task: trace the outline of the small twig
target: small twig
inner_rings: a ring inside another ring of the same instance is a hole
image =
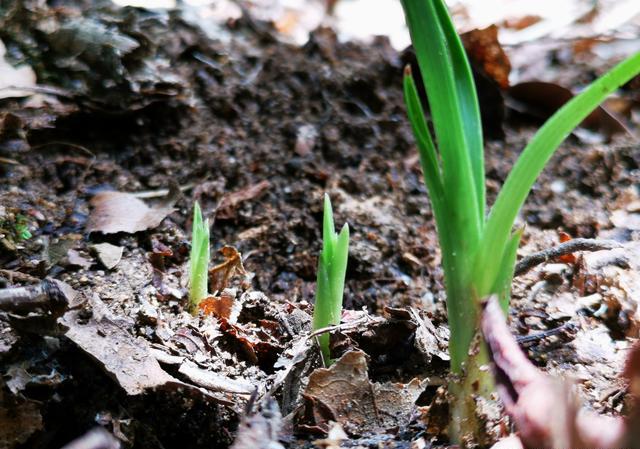
[[[520,346],[530,345],[540,340],[542,340],[555,335],[563,334],[571,332],[576,329],[576,325],[571,322],[567,322],[555,328],[529,335],[522,336],[516,337],[516,340]]]
[[[620,243],[612,240],[603,240],[580,238],[576,238],[561,244],[555,247],[544,250],[525,257],[518,262],[515,268],[514,276],[522,275],[534,267],[540,264],[559,257],[565,255],[580,251],[596,251],[623,247]]]
[[[39,284],[31,286],[0,289],[0,311],[20,313],[30,312],[36,309],[45,309],[56,315],[64,313],[67,309],[69,305],[69,299],[55,280],[45,279]]]
[[[12,159],[8,158],[0,157],[0,164],[17,165],[22,165],[19,161]]]
[[[96,427],[63,447],[62,449],[119,449],[121,446],[119,441],[110,433],[102,427]]]
[[[21,282],[36,283],[41,282],[41,279],[31,275],[17,271],[4,269],[0,269],[0,274],[8,279],[11,284],[16,280]]]
[[[40,85],[38,86],[21,86],[11,85],[0,88],[0,92],[7,91],[22,91],[36,93],[46,94],[54,96],[61,97],[69,99],[73,99],[74,95],[69,91],[62,89],[49,86]]]
[[[91,157],[91,161],[89,165],[95,161],[96,155],[90,150],[84,146],[72,142],[60,141],[51,141],[36,145],[31,147],[32,150],[36,150],[42,148],[58,145],[62,146],[66,146],[70,148],[78,150]]]
[[[339,325],[329,326],[322,328],[316,330],[307,336],[307,339],[310,339],[322,334],[332,332],[337,330],[341,330],[354,328],[363,323],[369,320],[369,315],[364,315],[364,316],[355,320],[345,323]]]
[[[130,193],[137,198],[142,199],[148,199],[152,198],[165,197],[169,195],[171,189],[160,189],[156,190],[145,191],[135,192]],[[184,192],[192,189],[196,185],[193,183],[188,183],[182,186],[179,186],[179,191]]]

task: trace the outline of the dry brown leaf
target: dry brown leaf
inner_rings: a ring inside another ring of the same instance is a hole
[[[93,208],[87,221],[86,228],[86,233],[97,232],[108,234],[121,232],[132,233],[143,231],[157,227],[165,217],[174,211],[173,207],[179,194],[179,190],[172,187],[168,196],[159,206],[151,208],[133,194],[129,193],[112,191],[99,193],[92,198],[90,203]]]
[[[202,310],[205,315],[212,315],[218,318],[223,318],[227,320],[233,325],[236,321],[242,307],[240,301],[237,301],[234,295],[226,294],[224,290],[220,296],[211,296],[204,299],[198,305],[199,309]]]
[[[570,254],[566,254],[559,257],[558,260],[559,262],[569,264],[575,264],[577,259],[575,255],[572,253]],[[559,234],[559,239],[560,243],[564,243],[569,241],[572,239],[571,235],[565,232],[561,231],[557,234]]]
[[[476,29],[463,34],[461,36],[464,46],[469,56],[473,61],[484,69],[485,73],[495,80],[502,89],[507,89],[509,86],[509,74],[511,70],[511,64],[506,54],[502,48],[498,40],[498,29],[494,24],[484,29]]]
[[[555,83],[536,81],[530,81],[517,84],[509,89],[508,93],[510,98],[515,101],[509,105],[519,112],[527,114],[543,120],[547,119],[567,102],[574,97],[573,93],[568,89]],[[581,124],[585,128],[598,131],[608,138],[616,134],[630,134],[626,126],[602,106],[598,106]]]
[[[500,27],[516,30],[522,30],[540,22],[543,19],[539,16],[535,15],[527,15],[512,19],[505,19]]]
[[[149,389],[177,381],[162,369],[151,353],[148,344],[145,340],[133,338],[129,333],[118,326],[102,301],[94,296],[90,301],[94,312],[92,318],[87,321],[83,316],[82,311],[72,311],[64,316],[63,323],[68,329],[66,335],[74,344],[93,358],[97,364],[111,377],[115,380],[128,395],[138,395]]]
[[[209,282],[210,290],[215,293],[223,291],[228,285],[229,281],[234,274],[247,275],[243,265],[241,253],[233,246],[225,246],[219,251],[225,259],[225,261],[215,266],[209,270]]]
[[[282,348],[279,340],[272,332],[268,332],[270,327],[277,328],[276,324],[267,320],[261,320],[258,327],[249,325],[233,324],[224,318],[220,318],[220,329],[223,334],[228,340],[245,359],[251,363],[259,365],[262,369],[271,369],[277,361]]]
[[[317,369],[311,375],[304,395],[306,408],[304,417],[311,419],[305,425],[322,429],[328,432],[330,420],[337,421],[350,435],[359,435],[387,431],[407,424],[416,400],[423,390],[421,382],[416,379],[407,384],[393,383],[389,382],[381,384],[370,382],[365,352],[351,351],[346,353],[328,369]]]

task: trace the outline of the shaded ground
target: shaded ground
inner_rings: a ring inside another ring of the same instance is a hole
[[[11,57],[44,61],[34,68],[40,81],[61,89],[25,99],[2,99],[0,135],[3,248],[0,258],[4,286],[34,283],[47,276],[63,280],[85,297],[85,304],[65,318],[72,330],[65,338],[25,334],[2,320],[0,355],[5,385],[2,394],[10,409],[24,412],[13,424],[23,428],[6,447],[59,448],[98,422],[132,447],[228,447],[254,387],[261,401],[271,390],[285,415],[300,406],[299,389],[318,362],[310,346],[300,350],[301,335],[308,331],[315,288],[315,272],[321,240],[321,198],[325,191],[332,196],[337,224],[350,223],[352,233],[344,307],[378,315],[363,324],[364,312],[344,318],[357,329],[338,338],[336,353],[360,346],[371,358],[368,368],[371,381],[404,381],[408,404],[428,405],[446,374],[446,319],[437,241],[401,94],[402,58],[381,38],[372,45],[338,43],[330,30],[317,30],[302,49],[277,42],[268,26],[245,18],[220,29],[219,40],[212,40],[176,15],[158,16],[133,10],[104,13],[92,7],[84,17],[113,30],[112,42],[83,47],[74,57],[87,66],[61,64],[56,42],[78,29],[68,24],[75,8],[20,10],[0,33]],[[515,282],[513,329],[522,336],[571,323],[567,331],[528,345],[535,362],[549,371],[574,374],[590,407],[615,415],[623,409],[624,387],[617,379],[630,336],[638,334],[632,287],[582,260],[569,260],[535,269]],[[556,245],[559,230],[576,237],[607,237],[624,242],[637,240],[640,147],[636,143],[585,144],[572,136],[552,160],[521,214],[526,227],[522,254]],[[247,277],[236,276],[226,296],[244,305],[238,318],[194,318],[185,312],[190,213],[196,199],[212,222],[212,247],[234,246],[243,256]],[[90,198],[101,191],[146,192],[152,205],[174,185],[182,187],[173,212],[156,228],[133,234],[85,233]],[[384,421],[376,431],[344,428],[364,448],[386,441],[389,447],[405,447],[417,437],[447,442],[437,431],[436,415],[411,405],[393,426]],[[487,144],[488,195],[491,201],[533,128],[512,115],[504,137]],[[283,435],[289,447],[301,447],[326,432],[326,418],[312,424],[299,414],[285,421]],[[105,341],[140,355],[131,366],[108,366],[113,355],[99,354]],[[109,270],[91,247],[103,241],[124,248],[121,260]],[[432,347],[416,352],[426,322]],[[212,387],[197,376],[221,374],[223,386]],[[141,380],[127,370],[146,372],[147,362],[156,378]],[[88,69],[98,59],[105,63],[103,79]],[[421,316],[390,310],[383,315],[384,307],[422,310]],[[81,333],[94,323],[99,342]],[[21,222],[33,237],[20,240]],[[409,382],[415,377],[426,381],[418,387]],[[122,53],[104,54],[115,45]]]

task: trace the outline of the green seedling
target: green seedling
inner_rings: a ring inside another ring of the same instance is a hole
[[[491,386],[479,366],[484,361],[482,345],[471,345],[478,332],[478,306],[482,298],[494,293],[499,295],[503,310],[507,311],[515,261],[522,230],[513,230],[515,219],[536,179],[554,152],[575,127],[612,92],[640,72],[640,53],[633,55],[616,66],[559,109],[543,126],[524,149],[505,182],[489,214],[485,216],[485,182],[482,129],[477,96],[468,60],[443,0],[401,0],[427,95],[433,128],[433,135],[428,125],[410,68],[405,69],[404,93],[408,114],[418,146],[425,182],[430,198],[440,242],[447,297],[450,343],[451,371],[458,378],[449,385],[452,397],[450,435],[457,443],[479,428],[473,420],[475,414],[474,391]]]
[[[208,269],[210,258],[209,227],[209,223],[208,219],[203,221],[202,213],[199,205],[197,201],[194,205],[194,211],[192,227],[192,243],[190,255],[190,277],[189,300],[189,308],[192,314],[197,313],[199,302],[208,296]]]
[[[345,223],[338,235],[335,230],[331,203],[329,197],[326,193],[324,199],[323,234],[323,245],[319,259],[317,277],[317,289],[313,320],[313,329],[317,330],[340,323],[349,245],[349,226]],[[318,340],[325,365],[330,365],[329,333],[324,333],[318,336]]]
[[[32,237],[32,233],[29,231],[28,226],[27,218],[22,215],[17,215],[15,225],[15,233],[18,240],[27,240]]]

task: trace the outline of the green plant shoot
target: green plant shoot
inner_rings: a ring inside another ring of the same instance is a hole
[[[27,218],[22,215],[16,215],[15,232],[18,240],[26,240],[31,239],[32,235],[28,228]]]
[[[450,390],[454,395],[452,407],[450,433],[454,441],[460,441],[474,425],[473,414],[472,386],[485,384],[477,367],[482,358],[470,345],[478,331],[478,304],[482,298],[495,293],[499,295],[503,309],[507,310],[517,250],[522,230],[513,230],[515,219],[536,179],[554,152],[575,127],[612,92],[640,72],[640,53],[635,54],[616,66],[567,103],[546,122],[523,151],[506,180],[488,216],[485,215],[485,182],[482,129],[477,96],[468,59],[443,0],[401,0],[428,99],[434,135],[430,132],[410,67],[405,68],[404,93],[409,117],[417,143],[425,182],[430,198],[440,242],[445,280],[450,337],[451,369],[454,375],[463,376],[464,382],[451,382]]]
[[[331,203],[329,197],[326,193],[324,199],[323,234],[323,246],[319,258],[317,277],[317,286],[316,299],[313,318],[313,329],[316,330],[340,323],[343,299],[345,278],[348,258],[349,236],[349,229],[348,224],[344,224],[339,234],[335,230]],[[329,333],[324,333],[318,336],[318,340],[325,365],[330,365]]]
[[[192,243],[190,255],[190,276],[189,299],[189,308],[192,313],[196,314],[199,302],[208,295],[208,268],[210,259],[209,224],[208,219],[203,221],[201,210],[197,200],[194,205],[194,212],[192,226]]]

